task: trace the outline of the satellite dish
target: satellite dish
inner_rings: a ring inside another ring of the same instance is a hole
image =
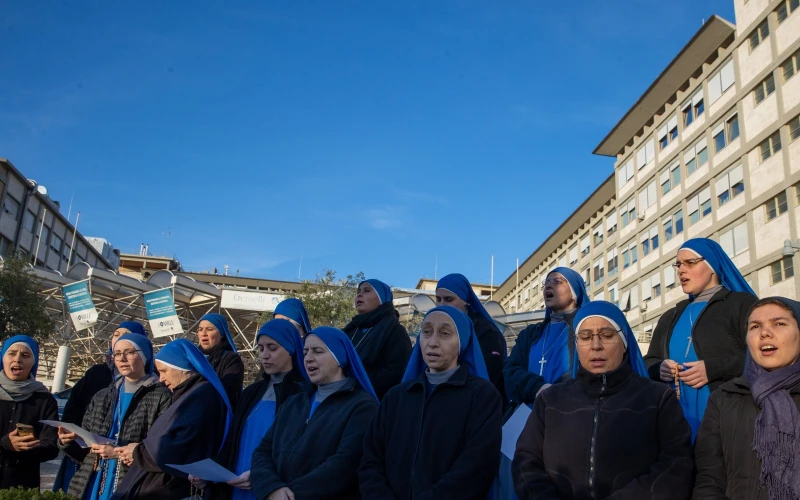
[[[505,316],[507,314],[501,305],[497,301],[491,300],[483,304],[485,308],[492,318],[496,318],[501,316]]]
[[[416,294],[410,297],[410,304],[414,310],[423,314],[427,313],[428,311],[436,306],[435,301],[429,295],[421,294]]]
[[[46,187],[42,185],[37,185],[36,189],[42,196],[46,196],[48,195],[48,191]]]

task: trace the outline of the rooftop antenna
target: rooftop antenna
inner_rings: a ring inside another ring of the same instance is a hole
[[[434,280],[438,280],[438,255],[436,255],[435,260],[435,265]]]
[[[303,255],[301,252],[301,256],[298,271],[298,281],[301,281],[301,273],[302,267]]]
[[[68,210],[67,221],[68,223],[71,215],[71,210],[73,203],[74,195],[74,191],[73,189],[72,194],[70,200],[69,208]]]

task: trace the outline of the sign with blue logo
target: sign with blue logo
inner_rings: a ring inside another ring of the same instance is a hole
[[[171,287],[158,290],[144,293],[143,297],[151,331],[154,337],[159,337],[184,333],[174,305],[174,300]]]
[[[88,328],[94,325],[98,319],[98,313],[93,302],[88,285],[88,281],[84,280],[68,285],[62,286],[62,292],[74,326],[76,331],[80,331]]]

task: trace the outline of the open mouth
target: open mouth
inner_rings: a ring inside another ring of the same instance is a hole
[[[12,374],[17,375],[23,373],[23,367],[13,366],[9,369],[11,369]]]
[[[362,300],[357,300],[356,303],[356,305],[363,305],[364,303],[364,301]]]
[[[551,299],[555,297],[555,294],[551,291],[546,291],[544,295],[546,299]]]
[[[603,358],[594,358],[590,360],[590,364],[594,367],[601,367],[605,364],[606,360]]]
[[[681,285],[683,285],[687,284],[690,280],[687,278],[681,278],[680,281]]]
[[[308,375],[310,376],[313,374],[317,373],[319,370],[319,368],[314,366],[307,366],[306,369]]]
[[[769,356],[775,353],[778,349],[776,346],[769,344],[765,344],[760,347],[760,350],[763,356]]]
[[[426,352],[425,355],[428,358],[433,359],[435,360],[440,358],[441,356],[440,354],[432,352]]]

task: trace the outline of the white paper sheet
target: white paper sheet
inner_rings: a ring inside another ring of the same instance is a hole
[[[214,482],[223,483],[239,477],[211,459],[206,459],[194,463],[181,465],[167,464],[167,466],[176,470],[180,471],[208,482]]]
[[[532,410],[526,405],[522,403],[504,425],[502,429],[502,443],[501,450],[504,455],[513,460],[517,442]]]
[[[60,427],[70,432],[74,433],[85,442],[88,446],[107,444],[115,445],[116,441],[112,439],[95,434],[88,431],[79,426],[70,423],[48,420],[42,420],[40,423],[55,427]]]

